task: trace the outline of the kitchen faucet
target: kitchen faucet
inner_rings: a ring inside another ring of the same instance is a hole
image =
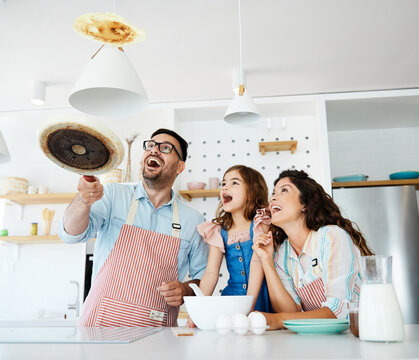
[[[79,299],[79,284],[77,281],[71,280],[70,279],[70,284],[72,284],[76,285],[77,291],[77,293],[76,298],[74,303],[68,304],[68,310],[75,310],[75,316],[78,317],[79,317],[79,310],[80,306]]]

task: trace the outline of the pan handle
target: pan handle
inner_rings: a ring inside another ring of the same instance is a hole
[[[88,182],[95,182],[96,180],[94,176],[84,175],[83,178]]]

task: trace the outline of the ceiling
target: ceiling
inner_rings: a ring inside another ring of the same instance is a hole
[[[246,70],[249,93],[254,97],[408,88],[419,88],[419,1],[415,0],[300,0],[242,0],[243,48],[243,65]],[[146,31],[147,37],[143,43],[127,46],[123,48],[141,77],[151,103],[222,99],[232,98],[232,71],[239,66],[238,13],[236,0],[115,0],[115,12],[134,25]],[[0,59],[0,111],[14,111],[40,109],[30,103],[31,83],[36,80],[47,81],[47,101],[43,108],[68,108],[68,92],[99,45],[77,34],[72,28],[73,21],[83,13],[113,11],[114,0],[0,0],[0,29],[2,49]]]

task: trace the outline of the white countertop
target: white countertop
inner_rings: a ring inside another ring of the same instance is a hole
[[[365,342],[353,337],[347,330],[344,334],[330,335],[299,335],[287,330],[267,332],[261,336],[253,335],[239,336],[231,333],[223,337],[216,332],[206,331],[199,331],[193,336],[174,336],[169,328],[152,335],[128,344],[0,344],[0,360],[11,359],[37,359],[41,360],[56,359],[88,360],[125,359],[214,359],[218,360],[229,359],[375,359],[419,359],[419,325],[406,325],[406,337],[403,343],[394,343]]]

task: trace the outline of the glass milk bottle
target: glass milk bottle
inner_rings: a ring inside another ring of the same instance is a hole
[[[360,261],[362,282],[360,295],[359,310],[359,337],[361,340],[374,341],[403,341],[404,337],[404,325],[398,300],[392,282],[392,256],[363,256]]]

